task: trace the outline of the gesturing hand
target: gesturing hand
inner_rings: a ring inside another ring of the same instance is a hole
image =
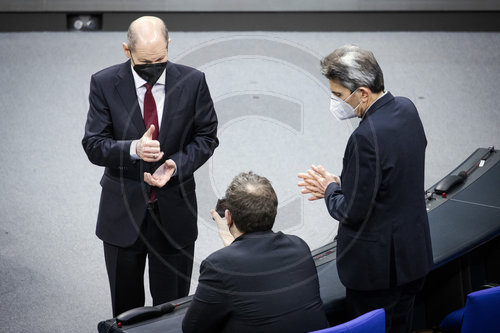
[[[230,234],[228,223],[227,225],[227,220],[220,216],[216,211],[212,209],[210,212],[214,221],[215,221],[219,235],[223,242],[224,246],[227,246],[231,244],[234,240],[235,239],[231,233]]]
[[[325,193],[326,189],[330,183],[335,182],[340,185],[340,179],[335,175],[328,172],[320,165],[318,166],[312,165],[312,170],[308,170],[307,173],[299,173],[298,177],[304,180],[298,183],[298,187],[305,187],[301,192],[303,194],[312,194],[307,200],[311,201],[323,198]]]
[[[176,168],[176,164],[172,159],[167,160],[161,165],[157,168],[153,175],[149,173],[145,172],[144,175],[144,181],[150,185],[155,186],[160,188],[164,186],[170,179]]]
[[[163,157],[164,153],[160,151],[160,144],[158,140],[153,140],[153,134],[155,130],[155,126],[152,124],[137,143],[136,148],[136,154],[143,160],[147,162],[157,162]]]

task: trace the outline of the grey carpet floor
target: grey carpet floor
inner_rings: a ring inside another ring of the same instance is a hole
[[[222,246],[208,212],[236,172],[251,170],[268,177],[276,188],[280,203],[275,229],[302,236],[313,249],[332,240],[336,233],[337,223],[329,217],[322,202],[309,202],[300,196],[295,173],[306,170],[311,163],[320,163],[333,172],[340,173],[344,146],[357,121],[339,122],[330,115],[327,81],[319,73],[319,60],[341,44],[353,43],[373,51],[384,72],[386,88],[394,94],[409,97],[418,108],[428,137],[426,187],[431,186],[454,168],[478,147],[500,146],[500,113],[496,98],[500,76],[500,34],[496,33],[237,33],[193,33],[171,32],[170,60],[196,67],[205,72],[220,121],[219,129],[220,145],[211,160],[196,173],[199,205],[199,231],[191,292],[195,289],[200,261]],[[0,33],[0,88],[1,100],[0,123],[0,194],[0,332],[95,332],[98,321],[111,317],[110,299],[101,243],[94,234],[100,189],[101,168],[90,164],[80,145],[87,111],[90,74],[105,67],[125,60],[121,47],[126,33],[69,33]]]

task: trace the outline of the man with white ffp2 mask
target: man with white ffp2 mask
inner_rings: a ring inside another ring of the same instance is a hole
[[[330,110],[338,119],[363,118],[350,137],[345,150],[341,178],[328,172],[320,164],[297,176],[303,180],[298,185],[305,188],[300,192],[311,195],[308,200],[324,199],[331,217],[339,221],[337,244],[337,266],[340,279],[346,289],[346,303],[353,318],[376,308],[384,308],[386,312],[386,326],[388,332],[411,332],[414,297],[422,288],[425,275],[431,270],[433,259],[429,228],[424,196],[424,175],[426,139],[423,127],[416,109],[409,99],[395,96],[384,90],[383,74],[372,52],[348,44],[337,49],[321,61],[322,72],[329,80],[332,97]]]

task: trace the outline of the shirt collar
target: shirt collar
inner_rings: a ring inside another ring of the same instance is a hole
[[[137,73],[133,68],[132,62],[130,62],[131,66],[131,68],[135,84],[135,88],[137,89],[144,86],[147,82],[137,74]],[[165,85],[166,77],[166,67],[162,74],[158,80],[155,84]]]

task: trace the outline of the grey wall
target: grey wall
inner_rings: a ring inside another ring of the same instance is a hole
[[[308,202],[298,193],[296,173],[305,170],[312,163],[320,163],[333,172],[340,173],[342,156],[346,142],[357,122],[339,122],[329,114],[329,96],[326,80],[319,75],[319,59],[341,44],[352,43],[373,50],[383,69],[387,87],[393,94],[409,97],[418,107],[428,138],[426,169],[426,187],[430,186],[454,168],[478,147],[500,146],[500,114],[496,101],[497,85],[500,80],[500,33],[329,33],[223,32],[187,33],[172,31],[171,60],[194,66],[204,71],[220,118],[219,135],[221,144],[210,161],[196,173],[199,204],[199,230],[192,287],[195,287],[200,263],[208,254],[222,246],[208,212],[233,176],[238,172],[251,169],[270,178],[277,191],[280,203],[276,230],[301,235],[313,249],[331,240],[336,233],[337,225],[327,214],[322,202]],[[94,235],[102,169],[89,163],[80,145],[87,111],[90,74],[105,67],[125,60],[121,47],[125,32],[111,33],[0,33],[0,90],[2,105],[0,112],[0,159],[0,332],[61,332],[66,331],[95,332],[97,322],[112,316],[101,243]]]
[[[237,0],[152,0],[146,1],[124,0],[88,0],[84,1],[70,0],[28,0],[18,1],[0,0],[0,32],[47,31],[71,31],[73,15],[95,15],[96,30],[109,31],[124,31],[128,26],[129,22],[139,16],[147,14],[158,15],[169,22],[169,28],[175,31],[500,31],[500,2],[496,0],[361,0],[315,0],[311,1],[295,0],[257,0],[253,1]]]

